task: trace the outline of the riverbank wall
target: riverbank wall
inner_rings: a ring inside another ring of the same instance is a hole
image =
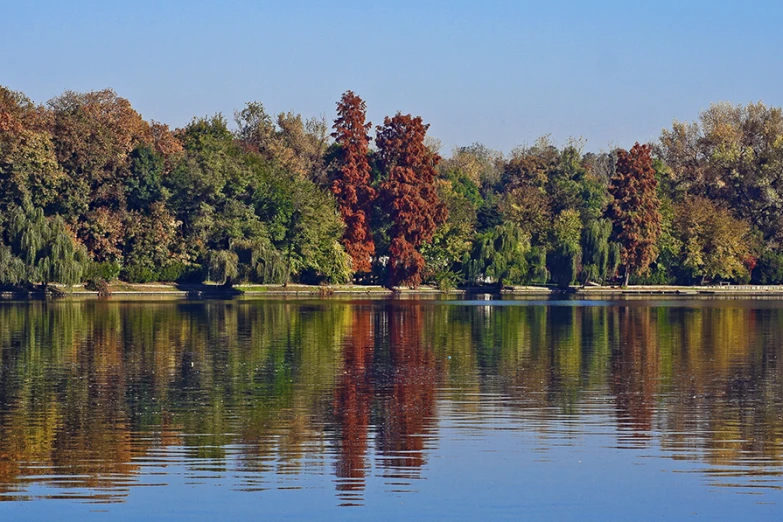
[[[650,298],[663,297],[700,297],[716,296],[739,297],[783,297],[783,285],[736,285],[690,286],[639,285],[626,287],[612,286],[573,286],[566,289],[538,286],[477,287],[443,290],[429,286],[422,286],[416,289],[404,288],[389,289],[381,286],[361,285],[331,285],[325,286],[290,284],[286,286],[276,285],[237,285],[230,288],[211,284],[185,285],[162,283],[138,284],[116,283],[108,287],[108,292],[87,291],[81,284],[71,287],[55,286],[59,298],[85,298],[134,299],[142,298],[173,299],[223,298],[248,297],[327,297],[334,296],[384,298],[396,296],[405,297],[432,297],[445,296],[464,297],[474,295],[543,298],[617,299],[628,297]],[[15,290],[0,292],[0,298],[13,300],[38,299],[46,298],[47,294],[39,290]]]

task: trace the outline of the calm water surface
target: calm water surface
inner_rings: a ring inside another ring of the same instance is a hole
[[[0,520],[202,520],[306,518],[337,519],[625,519],[780,520],[783,516],[783,301],[696,301],[648,302],[373,300],[258,300],[219,302],[64,302],[0,303]]]

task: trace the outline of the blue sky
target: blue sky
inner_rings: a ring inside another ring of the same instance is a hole
[[[0,84],[21,92],[42,103],[66,90],[87,91],[110,87],[129,100],[144,117],[179,127],[196,117],[221,112],[229,118],[248,101],[261,101],[270,113],[293,110],[307,116],[324,115],[333,120],[335,103],[346,89],[352,89],[367,102],[369,118],[376,124],[398,111],[422,116],[448,153],[452,147],[479,142],[505,152],[547,133],[560,145],[570,137],[585,137],[587,150],[595,151],[654,139],[674,120],[693,120],[713,102],[783,104],[783,69],[781,65],[783,1],[659,1],[653,2],[469,1],[220,1],[23,1],[0,0]]]

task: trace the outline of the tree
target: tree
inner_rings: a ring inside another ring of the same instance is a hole
[[[124,205],[122,186],[123,178],[127,176],[131,151],[142,143],[151,143],[153,139],[151,128],[133,108],[127,100],[118,96],[111,89],[81,94],[69,91],[49,101],[53,119],[52,133],[57,157],[67,176],[66,189],[61,201],[59,210],[72,222],[89,209],[94,209],[98,206],[109,206],[115,209]]]
[[[613,198],[607,212],[613,223],[615,236],[621,247],[621,256],[625,269],[625,285],[627,285],[632,272],[645,273],[656,256],[656,244],[661,233],[661,223],[660,202],[657,195],[657,182],[652,164],[650,145],[641,145],[637,142],[630,152],[621,149],[617,151],[617,159],[615,173],[610,182],[609,191]]]
[[[153,204],[164,199],[161,176],[164,168],[164,162],[162,156],[157,153],[150,146],[144,145],[133,150],[130,155],[130,174],[124,182],[127,205],[128,210],[146,210]]]
[[[371,272],[371,258],[376,252],[369,221],[371,206],[376,197],[376,191],[371,187],[370,166],[368,159],[369,130],[372,123],[365,123],[366,103],[351,91],[346,91],[337,105],[338,118],[335,120],[332,134],[338,147],[337,163],[330,189],[337,199],[339,209],[345,226],[342,241],[346,251],[351,256],[353,272]]]
[[[245,151],[258,154],[268,161],[273,162],[289,172],[323,184],[325,175],[324,158],[328,145],[328,127],[324,118],[312,118],[304,120],[301,115],[292,112],[280,113],[275,120],[266,111],[262,103],[256,102],[248,102],[242,111],[235,111],[234,117],[238,128],[236,137]]]
[[[381,187],[383,204],[393,222],[390,230],[391,242],[389,250],[390,258],[390,286],[403,285],[417,286],[422,282],[425,260],[417,249],[425,242],[431,239],[438,225],[444,222],[447,216],[447,208],[439,201],[435,184],[436,174],[435,167],[441,158],[426,147],[425,138],[429,125],[425,125],[421,118],[398,113],[392,118],[385,117],[384,125],[377,128],[376,143],[378,147],[380,163],[386,179]]]
[[[737,213],[737,217],[747,220],[761,231],[769,245],[774,247],[783,240],[783,138],[783,110],[760,103],[736,106],[726,103],[714,104],[700,114],[699,122],[687,123],[674,122],[672,129],[663,131],[660,139],[659,154],[671,168],[676,189],[681,196],[700,196],[723,201]]]
[[[87,259],[84,248],[76,242],[60,217],[46,218],[42,209],[29,207],[13,207],[8,214],[5,229],[0,242],[0,283],[10,284],[29,283],[41,283],[45,286],[52,282],[70,285],[80,282]]]
[[[551,240],[552,250],[548,256],[548,262],[549,270],[555,283],[562,288],[566,288],[576,280],[582,254],[580,242],[582,230],[582,224],[579,217],[579,213],[576,209],[570,208],[563,211],[555,218],[552,229]]]
[[[480,143],[475,143],[466,147],[459,147],[454,149],[450,158],[443,160],[441,164],[442,171],[459,173],[460,177],[464,176],[480,189],[483,195],[494,190],[500,181],[503,165],[503,153],[488,148]]]
[[[478,188],[469,180],[455,179],[449,175],[449,179],[439,179],[438,188],[438,197],[446,205],[448,216],[445,222],[438,227],[431,240],[422,245],[421,252],[426,261],[428,277],[432,277],[441,289],[447,289],[454,286],[461,280],[462,262],[465,255],[469,253],[476,230],[477,215],[475,203],[470,196],[475,196],[479,201]],[[460,181],[466,182],[473,190],[464,191],[465,187]]]
[[[474,242],[471,254],[463,263],[463,271],[466,280],[472,283],[492,281],[501,284],[521,284],[529,281],[530,269],[528,262],[528,255],[530,251],[530,237],[513,223],[507,222],[479,235]]]
[[[610,247],[609,239],[611,235],[612,225],[610,221],[605,219],[591,221],[583,228],[581,242],[583,255],[582,260],[583,266],[582,277],[585,282],[595,281],[603,282],[607,277]]]
[[[309,273],[311,282],[325,280],[336,283],[344,283],[350,280],[350,259],[339,242],[344,226],[335,207],[334,200],[329,193],[315,185],[311,180],[288,173],[276,173],[265,178],[254,196],[256,212],[267,225],[273,245],[279,252],[284,264],[284,285],[291,281],[291,276]]]
[[[735,218],[728,209],[719,206],[706,198],[696,197],[680,204],[676,209],[675,224],[681,236],[683,265],[693,276],[700,277],[702,284],[706,278],[732,279],[746,281],[750,276],[747,263],[750,259],[750,227],[747,222]]]
[[[184,146],[184,157],[171,174],[164,179],[164,184],[171,193],[168,203],[182,225],[182,232],[192,255],[197,258],[205,253],[205,249],[228,250],[232,240],[254,238],[265,234],[264,226],[257,217],[251,200],[259,183],[258,179],[269,169],[266,163],[260,160],[252,163],[243,157],[241,148],[236,145],[223,117],[217,115],[210,118],[195,119],[179,134]],[[148,171],[147,177],[150,187],[155,188],[154,178]]]
[[[61,197],[59,191],[64,175],[57,161],[51,135],[48,129],[50,125],[50,114],[43,107],[35,105],[27,98],[23,94],[0,87],[0,212],[7,212],[11,206],[31,204],[37,206],[48,207]]]

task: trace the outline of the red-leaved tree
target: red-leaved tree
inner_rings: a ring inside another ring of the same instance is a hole
[[[332,136],[339,147],[337,166],[331,186],[332,191],[336,197],[342,218],[346,226],[342,241],[347,253],[351,256],[354,272],[369,272],[371,268],[371,259],[375,252],[375,247],[369,223],[370,206],[376,197],[376,192],[370,185],[370,167],[368,159],[368,151],[370,122],[365,123],[366,103],[349,89],[337,104],[337,118],[334,123]]]
[[[383,126],[377,127],[376,143],[378,147],[380,163],[385,175],[385,181],[382,185],[382,202],[392,221],[390,232],[390,286],[403,285],[415,287],[422,282],[425,263],[423,256],[417,250],[423,243],[431,239],[438,225],[446,221],[447,213],[445,205],[439,201],[435,184],[436,176],[435,168],[441,157],[428,149],[424,143],[426,132],[429,126],[424,124],[421,118],[398,113],[392,118],[386,117]]]
[[[657,256],[656,245],[661,233],[661,222],[660,203],[657,193],[657,183],[649,146],[636,143],[629,153],[622,149],[617,152],[617,159],[615,173],[610,182],[609,191],[614,198],[608,209],[608,215],[613,220],[615,235],[622,248],[622,260],[625,265],[625,284],[627,286],[631,272],[645,273]]]

